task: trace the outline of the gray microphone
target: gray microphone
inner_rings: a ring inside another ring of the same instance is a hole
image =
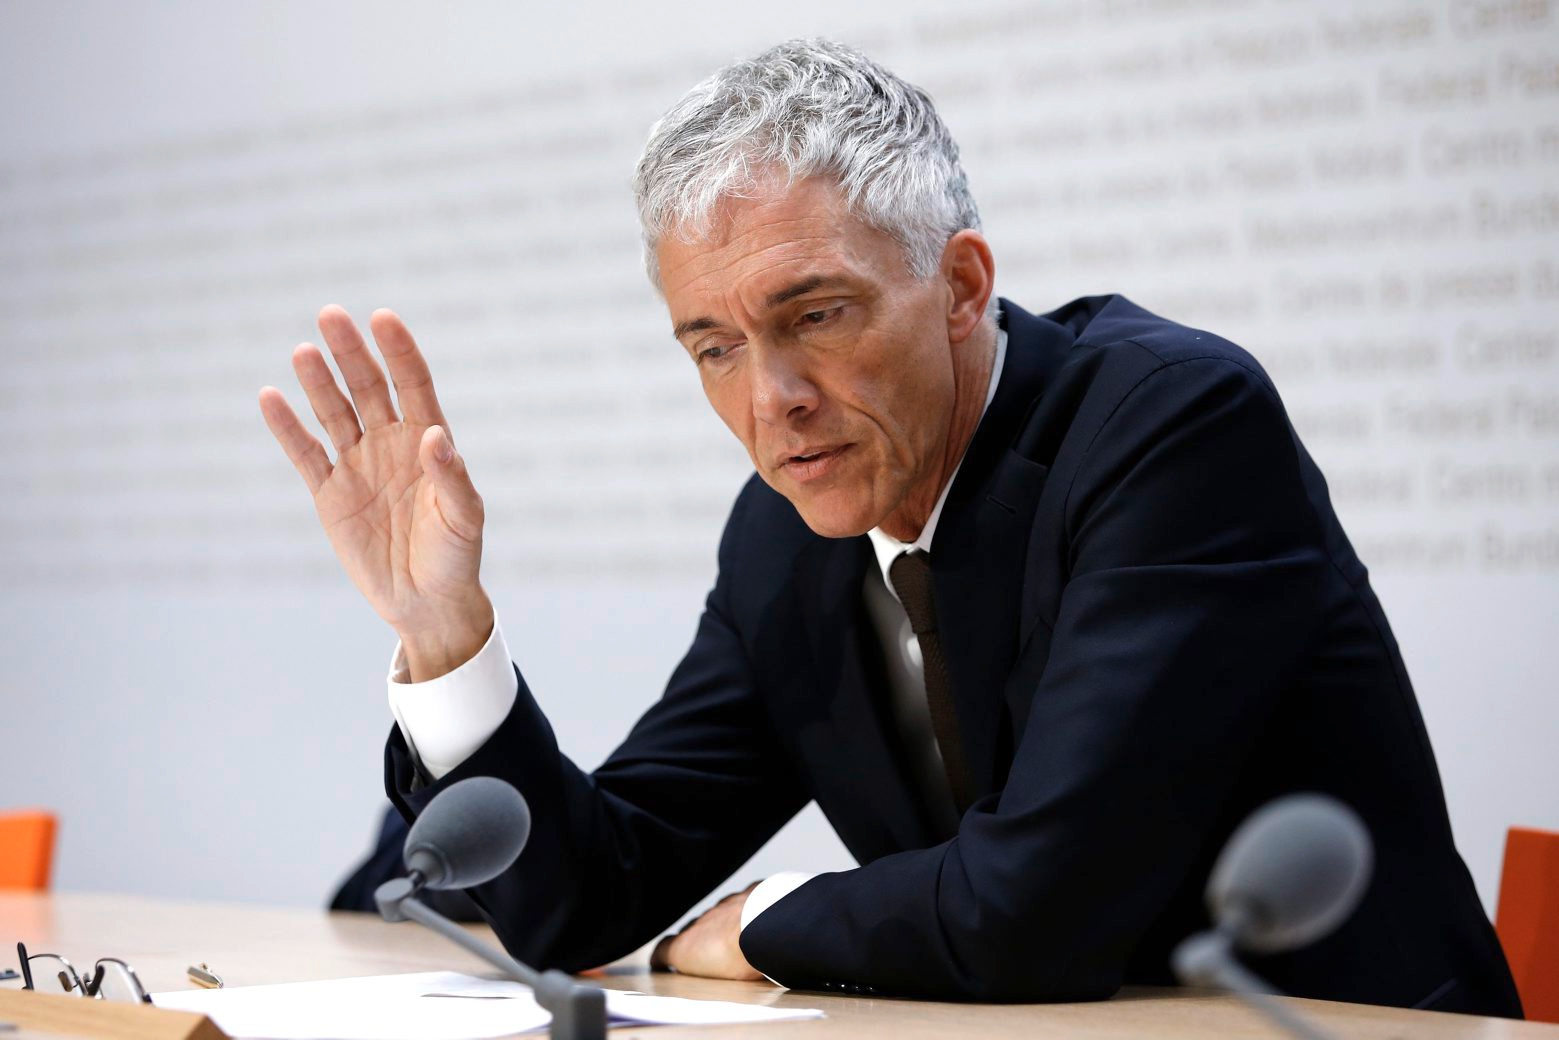
[[[1295,794],[1275,800],[1249,817],[1227,842],[1209,878],[1205,899],[1216,927],[1184,940],[1173,953],[1172,966],[1183,982],[1227,988],[1255,1006],[1288,1031],[1307,1040],[1325,1040],[1325,1036],[1288,1007],[1270,998],[1271,987],[1235,960],[1234,949],[1266,955],[1302,948],[1330,934],[1353,913],[1367,888],[1373,865],[1373,850],[1368,832],[1358,815],[1336,799],[1318,794]]]
[[[474,777],[459,781],[440,793],[411,826],[404,847],[404,859],[408,870],[423,877],[422,887],[437,889],[464,889],[486,882],[511,867],[527,842],[531,823],[529,809],[523,797],[510,784],[493,777]]]
[[[1304,947],[1331,933],[1347,919],[1363,897],[1373,866],[1373,852],[1369,834],[1359,817],[1341,801],[1319,794],[1298,794],[1275,800],[1248,818],[1228,841],[1210,877],[1206,897],[1214,921],[1230,926],[1236,946],[1252,953],[1275,953]]]
[[[510,784],[493,777],[472,777],[453,784],[433,798],[410,828],[403,850],[409,876],[386,881],[375,890],[375,900],[386,922],[417,921],[496,967],[507,977],[531,988],[539,1005],[552,1013],[550,1036],[555,1040],[606,1040],[607,1014],[605,992],[598,987],[583,985],[557,969],[540,972],[487,945],[419,900],[416,895],[423,889],[469,888],[495,878],[514,863],[527,842],[531,819],[526,801]]]

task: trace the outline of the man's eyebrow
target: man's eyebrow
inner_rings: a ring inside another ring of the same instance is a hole
[[[765,301],[766,307],[770,309],[819,289],[842,282],[837,276],[813,275],[770,294]]]
[[[842,283],[843,279],[836,276],[812,275],[772,293],[765,299],[765,309],[772,309],[792,300],[819,289]],[[700,317],[676,323],[673,330],[673,337],[680,340],[687,334],[704,331],[720,327],[720,322],[710,317]]]
[[[676,324],[673,330],[673,338],[680,339],[690,333],[703,331],[719,327],[719,323],[715,319],[708,317],[700,317],[700,318],[685,320]]]

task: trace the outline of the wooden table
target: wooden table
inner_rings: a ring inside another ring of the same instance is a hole
[[[413,923],[390,925],[370,915],[156,900],[129,896],[74,894],[37,895],[0,892],[0,967],[13,967],[15,940],[25,941],[30,951],[62,954],[79,966],[106,955],[127,959],[152,992],[186,988],[185,967],[204,960],[232,986],[431,970],[486,971],[483,963]],[[1131,988],[1103,1003],[1035,1005],[966,1005],[786,991],[768,984],[731,982],[654,973],[630,964],[599,980],[607,986],[673,996],[730,1000],[773,1006],[815,1007],[826,1011],[826,1019],[739,1027],[626,1027],[612,1031],[613,1037],[665,1040],[736,1037],[764,1040],[831,1040],[837,1038],[1015,1037],[1120,1040],[1127,1038],[1279,1038],[1280,1034],[1232,998],[1198,990]],[[1291,1003],[1339,1037],[1356,1040],[1559,1040],[1559,1026],[1295,999]],[[40,1034],[11,1032],[11,1040],[28,1040]],[[469,926],[474,933],[491,936],[484,927]]]

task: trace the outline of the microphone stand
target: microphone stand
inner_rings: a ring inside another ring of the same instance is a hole
[[[1209,931],[1187,939],[1177,949],[1175,955],[1176,971],[1184,981],[1224,989],[1254,1008],[1281,1028],[1302,1040],[1334,1040],[1329,1034],[1320,1031],[1295,1011],[1273,997],[1270,987],[1258,976],[1241,965],[1232,955],[1229,938],[1217,931]]]
[[[549,1035],[554,1040],[605,1040],[607,1024],[606,993],[598,987],[583,985],[557,969],[539,972],[480,941],[415,897],[426,881],[419,872],[413,870],[409,877],[392,879],[379,886],[375,893],[375,900],[385,921],[397,922],[409,919],[424,925],[490,964],[507,977],[531,988],[538,1004],[552,1015]]]

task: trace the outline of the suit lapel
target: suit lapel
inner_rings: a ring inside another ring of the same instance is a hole
[[[997,393],[971,442],[946,503],[931,546],[933,581],[939,628],[975,799],[993,792],[1003,781],[1010,749],[1002,746],[1003,686],[1016,657],[1019,613],[1029,533],[1048,467],[1012,449],[1048,379],[1073,344],[1073,336],[1062,326],[1030,315],[1003,300],[1008,338],[1007,353]]]

